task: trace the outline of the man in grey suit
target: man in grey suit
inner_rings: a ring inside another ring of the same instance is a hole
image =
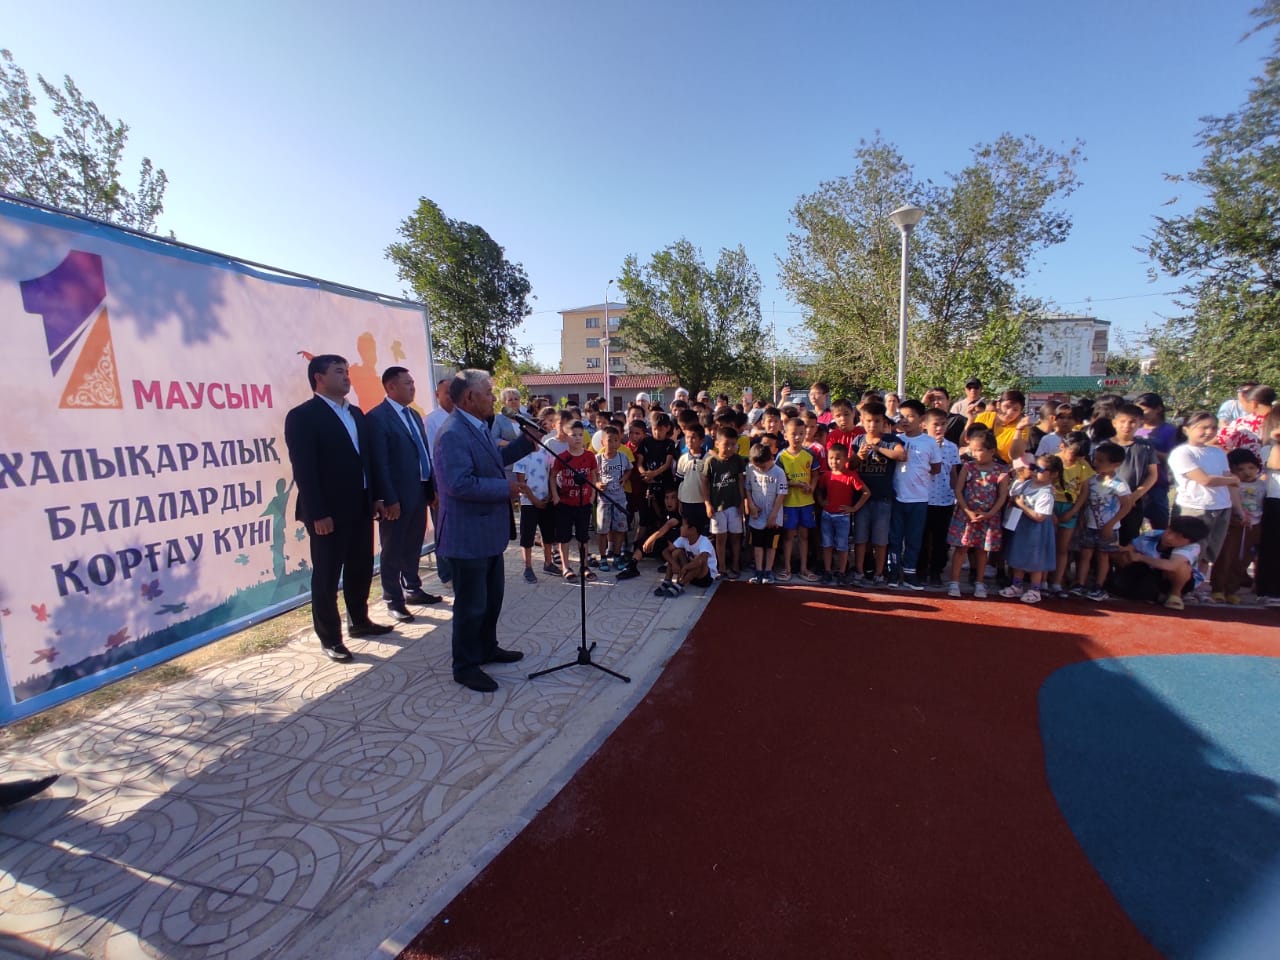
[[[382,598],[390,615],[401,622],[412,622],[414,617],[405,604],[427,605],[441,602],[442,598],[424,591],[419,571],[419,562],[425,535],[427,510],[435,501],[430,452],[422,419],[411,405],[416,395],[415,380],[405,367],[393,366],[385,370],[381,379],[387,398],[367,414],[375,473],[381,478],[384,504],[383,517],[379,522]]]
[[[499,450],[489,431],[487,420],[495,414],[495,399],[490,375],[485,371],[470,369],[459,372],[450,384],[450,396],[455,408],[437,435],[434,461],[439,502],[438,550],[452,567],[455,596],[452,633],[453,675],[457,682],[480,693],[497,690],[497,684],[482,668],[483,664],[516,662],[524,653],[499,647],[495,630],[502,607],[505,581],[503,554],[508,542],[510,502],[515,495],[526,488],[523,482],[507,478],[504,468],[534,450],[534,442],[523,436]]]

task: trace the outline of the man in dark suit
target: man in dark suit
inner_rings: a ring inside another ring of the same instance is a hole
[[[425,537],[427,510],[435,501],[430,451],[422,418],[411,406],[416,394],[415,380],[405,367],[391,366],[381,376],[386,399],[368,413],[375,473],[380,479],[384,510],[380,523],[382,598],[391,616],[402,622],[412,622],[414,617],[405,604],[426,605],[440,603],[442,597],[424,592],[419,571],[419,562]]]
[[[505,581],[503,553],[507,545],[510,501],[520,490],[528,491],[524,483],[507,477],[503,468],[531,452],[535,444],[527,437],[520,437],[499,450],[486,422],[494,415],[495,401],[490,374],[479,370],[463,370],[450,383],[450,395],[455,407],[436,437],[434,456],[437,488],[440,497],[438,550],[452,565],[455,594],[452,637],[453,675],[457,682],[480,693],[496,690],[498,685],[481,667],[489,663],[510,663],[522,659],[522,652],[502,649],[497,643],[496,628],[503,600]]]
[[[295,515],[310,533],[313,625],[326,655],[337,662],[351,661],[352,655],[343,642],[337,603],[338,582],[341,578],[349,620],[348,635],[353,638],[385,634],[393,628],[369,621],[367,608],[373,568],[373,517],[382,513],[382,498],[375,498],[377,476],[374,470],[368,428],[362,412],[345,401],[351,386],[346,359],[336,355],[317,355],[308,364],[308,380],[315,394],[312,399],[290,410],[285,419],[285,438],[298,492]]]

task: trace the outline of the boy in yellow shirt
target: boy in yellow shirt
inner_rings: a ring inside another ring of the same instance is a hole
[[[799,573],[802,579],[815,583],[820,577],[808,569],[808,547],[809,531],[815,527],[814,493],[818,465],[812,453],[804,447],[805,425],[804,420],[796,416],[784,426],[788,447],[779,454],[777,462],[787,477],[788,490],[783,507],[783,540],[781,549],[782,565],[777,578],[783,582],[791,579],[791,548],[798,535]]]

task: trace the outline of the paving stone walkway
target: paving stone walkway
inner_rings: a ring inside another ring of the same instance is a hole
[[[378,955],[378,945],[437,891],[422,888],[378,905],[379,897],[433,854],[494,789],[517,778],[520,795],[531,797],[572,774],[565,765],[621,718],[679,645],[705,604],[700,591],[669,601],[652,597],[652,575],[618,585],[607,574],[587,588],[589,632],[599,663],[637,676],[630,686],[585,666],[529,681],[528,672],[573,659],[578,642],[579,590],[542,574],[538,585],[523,583],[516,550],[507,556],[507,595],[499,634],[504,644],[526,652],[523,663],[491,668],[501,687],[496,694],[475,694],[452,682],[449,663],[450,610],[443,604],[385,637],[350,642],[356,662],[338,665],[323,657],[311,633],[272,653],[223,664],[0,754],[0,779],[57,772],[63,776],[48,793],[0,813],[0,957],[166,958],[359,957]],[[508,813],[475,823],[432,875],[434,886],[459,885],[477,868],[475,847],[517,830]]]

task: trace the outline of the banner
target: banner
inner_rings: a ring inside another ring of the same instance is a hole
[[[265,271],[186,247],[0,199],[0,318],[9,370],[0,391],[0,723],[20,718],[197,647],[308,600],[310,574],[308,535],[293,517],[295,496],[282,427],[287,410],[311,397],[305,367],[313,354],[337,353],[350,360],[351,402],[366,411],[382,401],[381,370],[398,363],[415,374],[426,413],[434,403],[425,313],[416,305]]]

